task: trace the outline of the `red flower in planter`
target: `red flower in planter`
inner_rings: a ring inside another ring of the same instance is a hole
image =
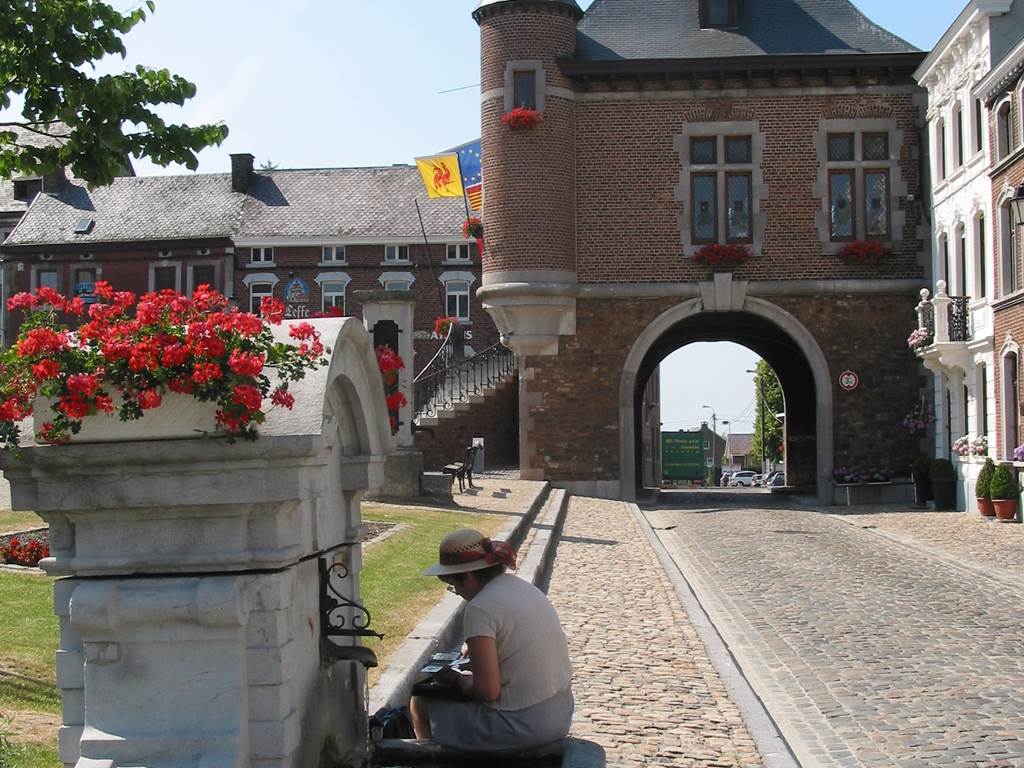
[[[434,334],[442,338],[446,336],[450,327],[458,322],[458,318],[446,316],[439,316],[435,318],[434,327]]]
[[[384,385],[384,390],[392,433],[397,433],[399,425],[399,411],[407,402],[405,397],[399,390],[399,371],[404,368],[404,360],[389,347],[381,345],[375,348],[379,368],[381,372]]]
[[[881,260],[887,253],[883,243],[876,241],[865,241],[857,240],[847,244],[838,253],[839,257],[845,261],[855,264],[874,264]]]
[[[513,130],[531,129],[537,125],[542,121],[542,117],[539,111],[522,107],[518,107],[504,114],[501,121]]]
[[[691,258],[691,262],[695,264],[705,264],[709,266],[726,265],[739,265],[748,261],[753,257],[750,250],[746,245],[730,244],[723,245],[717,244],[709,244],[701,247]]]
[[[24,544],[16,537],[12,537],[0,550],[0,560],[11,564],[35,568],[40,560],[49,556],[49,546],[33,539]]]
[[[472,216],[465,220],[462,226],[462,231],[463,237],[468,238],[470,237],[478,239],[483,237],[484,230],[480,217]]]

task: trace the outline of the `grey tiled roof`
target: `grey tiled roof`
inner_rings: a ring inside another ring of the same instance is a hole
[[[280,170],[257,174],[243,206],[241,222],[235,234],[243,238],[343,236],[364,237],[402,236],[418,237],[421,233],[415,202],[419,202],[427,233],[449,235],[460,233],[465,216],[463,202],[457,198],[428,199],[417,169],[409,166],[295,170]]]
[[[800,54],[907,53],[918,49],[869,20],[847,0],[748,0],[742,3],[739,28],[727,30],[699,28],[699,0],[595,0],[578,25],[576,60],[599,61],[623,59],[693,59],[725,57]]]
[[[244,196],[232,192],[230,174],[205,174],[188,176],[137,177],[117,178],[109,185],[89,190],[79,182],[69,183],[59,195],[40,194],[4,245],[81,244],[143,240],[168,240],[228,237],[237,224]],[[83,218],[93,219],[96,223],[88,235],[74,235],[76,224]]]
[[[12,213],[19,214],[25,211],[28,206],[28,201],[18,200],[14,195],[14,181],[0,178],[0,215]],[[12,132],[16,134],[18,144],[40,147],[48,146],[57,143],[55,139],[14,126],[8,126],[1,129],[6,132]],[[64,123],[50,123],[51,129],[55,131],[63,129]]]
[[[300,238],[420,236],[420,228],[414,201],[419,200],[427,232],[432,235],[456,235],[465,217],[463,203],[459,198],[428,200],[416,169],[410,165],[382,168],[283,170],[255,174],[247,195],[231,191],[231,174],[211,174],[117,178],[112,184],[89,191],[80,183],[70,183],[60,195],[40,194],[5,244],[9,246],[57,245],[141,241],[225,238]],[[74,235],[75,226],[83,217],[96,221],[88,235]]]

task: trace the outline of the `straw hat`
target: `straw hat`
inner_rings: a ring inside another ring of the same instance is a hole
[[[431,566],[424,571],[424,575],[439,576],[468,572],[491,567],[499,562],[494,556],[494,543],[478,531],[471,529],[461,529],[448,534],[441,542],[439,548],[439,563]]]

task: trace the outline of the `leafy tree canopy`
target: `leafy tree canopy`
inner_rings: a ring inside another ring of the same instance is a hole
[[[783,428],[780,420],[776,415],[785,411],[783,392],[779,381],[774,371],[763,359],[757,363],[754,383],[757,406],[752,450],[754,459],[759,463],[761,459],[762,434],[764,435],[765,457],[768,461],[776,462],[782,459]]]
[[[152,110],[160,104],[182,104],[197,93],[195,84],[164,69],[140,67],[117,75],[89,76],[97,61],[108,55],[126,56],[122,37],[156,9],[153,0],[123,14],[100,0],[0,0],[0,109],[9,109],[14,95],[22,97],[21,119],[0,117],[0,179],[20,175],[38,176],[64,166],[93,186],[109,183],[124,167],[128,156],[145,157],[162,166],[177,162],[193,170],[199,165],[195,154],[208,146],[220,144],[228,133],[223,124],[191,126],[167,123]]]

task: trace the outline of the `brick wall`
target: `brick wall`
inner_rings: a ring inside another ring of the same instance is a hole
[[[461,460],[463,448],[471,444],[473,437],[483,437],[485,442],[485,461],[488,468],[516,466],[518,462],[518,381],[513,381],[501,388],[489,392],[483,402],[471,404],[469,410],[458,414],[455,418],[444,419],[432,428],[433,434],[422,431],[415,434],[417,448],[423,452],[425,471],[437,471],[446,464]]]

